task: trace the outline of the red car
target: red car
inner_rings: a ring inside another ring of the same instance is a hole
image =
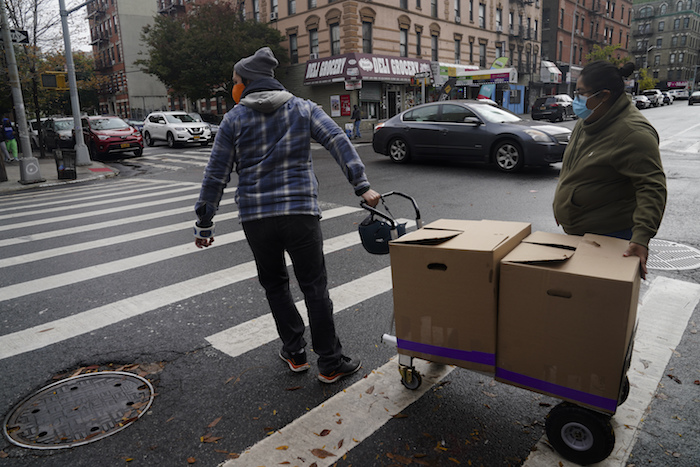
[[[141,156],[143,151],[143,140],[139,131],[120,118],[115,116],[88,116],[81,119],[85,143],[88,147],[92,159],[112,153],[133,152],[137,156]]]

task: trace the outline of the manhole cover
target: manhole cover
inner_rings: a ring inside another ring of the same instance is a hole
[[[6,418],[3,427],[5,436],[15,445],[35,449],[63,449],[82,445],[104,438],[122,430],[142,416],[151,405],[154,395],[153,386],[146,379],[130,373],[116,371],[84,374],[56,382],[38,391],[21,402]]]
[[[647,267],[651,269],[668,270],[683,270],[700,268],[700,251],[694,248],[684,245],[664,240],[652,239],[649,246],[649,256],[647,262]]]

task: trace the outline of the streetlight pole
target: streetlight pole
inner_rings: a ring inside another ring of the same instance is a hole
[[[76,160],[76,165],[80,166],[91,165],[91,162],[88,150],[84,142],[81,120],[80,106],[75,73],[75,69],[71,50],[70,35],[67,18],[69,14],[93,2],[95,0],[89,0],[69,10],[65,9],[65,0],[59,0],[60,12],[64,42],[67,72],[69,83],[71,106],[74,121]]]
[[[567,93],[571,96],[571,89],[573,78],[573,72],[572,68],[573,66],[574,54],[573,50],[574,44],[573,45],[574,39],[575,25],[574,23],[577,12],[578,0],[576,0],[575,7],[572,17],[571,32],[570,48],[569,67]]]

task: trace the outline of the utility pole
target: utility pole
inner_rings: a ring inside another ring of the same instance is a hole
[[[65,0],[59,0],[60,12],[64,42],[67,72],[69,83],[71,106],[74,121],[76,160],[76,165],[80,166],[91,165],[91,161],[87,147],[84,142],[81,120],[81,116],[79,99],[75,74],[75,70],[71,48],[70,35],[67,18],[69,14],[93,2],[95,0],[89,0],[69,10],[65,9]]]
[[[27,167],[31,166],[31,170],[20,170],[22,183],[44,182],[40,175],[39,163],[35,159],[31,162],[32,152],[21,87],[10,29],[6,11],[5,0],[0,0],[0,14],[2,29],[2,33],[8,67],[11,89],[16,117],[16,121],[19,126],[19,138],[22,154],[22,158],[28,161]]]
[[[574,56],[573,46],[574,39],[575,25],[574,23],[577,12],[578,4],[578,0],[576,0],[575,7],[572,17],[571,31],[570,48],[569,67],[567,93],[571,96],[571,90],[573,78],[573,69],[572,71]]]

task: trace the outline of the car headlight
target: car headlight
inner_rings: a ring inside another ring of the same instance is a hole
[[[177,131],[185,131],[187,130],[183,127],[174,127],[174,130]]]
[[[532,129],[528,129],[523,131],[530,136],[534,140],[540,142],[551,142],[552,138],[547,134],[541,131]]]
[[[102,141],[108,140],[111,137],[104,135],[98,135],[98,139]]]

